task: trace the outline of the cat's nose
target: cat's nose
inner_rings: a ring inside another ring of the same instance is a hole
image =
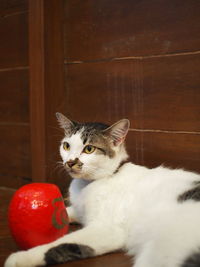
[[[77,159],[73,160],[70,160],[66,162],[66,165],[71,168],[77,163]]]

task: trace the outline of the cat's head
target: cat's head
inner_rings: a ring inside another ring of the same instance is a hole
[[[110,176],[115,173],[120,164],[128,158],[127,153],[125,149],[124,142],[126,136],[130,125],[129,120],[123,119],[110,126],[100,123],[78,123],[70,120],[60,113],[56,113],[56,114],[60,127],[64,129],[65,135],[61,142],[60,149],[60,154],[67,172],[74,178],[80,178],[88,180],[96,180]]]

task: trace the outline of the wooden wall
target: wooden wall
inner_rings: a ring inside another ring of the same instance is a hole
[[[43,181],[54,182],[61,186],[69,180],[55,165],[59,159],[58,147],[62,134],[58,128],[54,112],[59,111],[78,121],[98,121],[112,123],[124,117],[129,118],[131,122],[131,128],[127,140],[127,146],[132,159],[135,163],[153,167],[163,163],[173,167],[182,167],[200,172],[200,33],[200,2],[195,0],[150,0],[84,0],[0,0],[0,84],[1,88],[0,109],[0,186],[18,187],[25,183],[33,181]]]
[[[165,0],[137,0],[133,1],[113,0],[89,0],[85,1],[77,0],[65,0],[65,69],[66,75],[65,83],[67,95],[66,102],[66,114],[74,119],[82,121],[102,121],[111,123],[124,117],[130,118],[131,128],[128,137],[128,149],[132,159],[135,163],[153,167],[163,163],[173,167],[182,167],[200,172],[200,33],[200,2],[195,0],[190,1],[182,0],[169,1]]]
[[[29,77],[28,54],[28,2],[24,0],[1,0],[0,3],[0,88],[1,92],[0,101],[0,149],[1,153],[0,162],[0,185],[2,186],[17,187],[29,181],[31,176],[30,153],[30,140],[29,109]]]
[[[65,94],[63,82],[64,75],[63,36],[63,0],[1,0],[0,5],[0,84],[1,88],[0,109],[0,148],[1,152],[0,163],[0,186],[18,188],[25,183],[34,182],[53,182],[60,185],[65,177],[56,166],[59,159],[58,145],[62,135],[56,121],[55,112],[59,110],[62,112],[65,101]]]

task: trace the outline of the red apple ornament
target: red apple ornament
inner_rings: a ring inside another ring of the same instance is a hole
[[[8,214],[9,224],[12,235],[19,247],[23,249],[28,249],[32,247],[51,242],[66,234],[68,231],[68,218],[62,196],[57,186],[53,184],[41,183],[33,183],[24,186],[17,190],[14,195],[10,203]]]

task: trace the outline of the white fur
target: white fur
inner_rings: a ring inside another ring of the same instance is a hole
[[[83,224],[83,229],[65,236],[52,243],[34,248],[26,252],[19,252],[10,256],[6,262],[5,267],[33,267],[37,265],[44,265],[44,253],[51,247],[64,243],[75,243],[90,246],[95,250],[95,254],[99,255],[119,249],[123,249],[131,255],[135,255],[135,262],[134,267],[180,267],[186,258],[199,249],[200,245],[200,202],[195,202],[191,200],[181,203],[177,201],[179,195],[191,188],[192,182],[200,180],[200,176],[192,172],[188,172],[183,170],[172,170],[161,166],[154,169],[150,169],[130,163],[124,164],[117,173],[113,174],[113,171],[122,160],[128,158],[123,145],[116,147],[116,156],[113,160],[106,156],[93,154],[87,155],[82,154],[82,146],[79,133],[70,139],[66,137],[64,141],[72,142],[71,145],[73,151],[64,151],[61,146],[60,152],[64,162],[77,157],[84,163],[83,169],[78,178],[73,180],[70,187],[70,195],[72,206],[68,209],[69,215],[75,217],[75,219]]]
[[[116,153],[116,157],[114,158],[104,157],[106,156],[102,154],[97,156],[95,153],[89,154],[83,153],[83,148],[88,144],[87,142],[84,146],[81,137],[82,130],[75,135],[70,136],[72,137],[65,137],[62,141],[61,143],[66,142],[70,144],[71,149],[68,151],[64,150],[62,144],[60,147],[60,154],[62,158],[64,163],[65,163],[70,160],[74,160],[75,158],[79,158],[80,161],[84,163],[83,168],[79,174],[74,175],[74,178],[81,178],[87,180],[95,180],[110,176],[114,171],[122,160],[128,158],[128,156],[124,148],[124,146],[117,146],[113,147],[113,149]]]

